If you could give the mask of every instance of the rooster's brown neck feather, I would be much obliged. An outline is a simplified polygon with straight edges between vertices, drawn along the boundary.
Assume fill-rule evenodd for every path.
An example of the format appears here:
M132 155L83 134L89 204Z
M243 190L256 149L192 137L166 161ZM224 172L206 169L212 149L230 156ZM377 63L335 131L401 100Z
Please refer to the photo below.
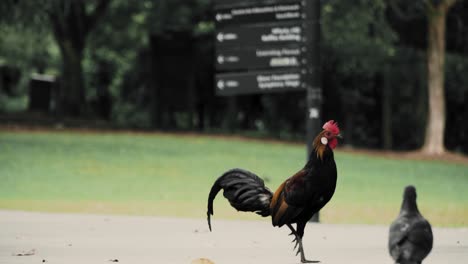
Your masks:
M314 139L313 144L313 148L315 151L317 155L317 159L318 158L323 161L324 152L325 152L327 146L322 144L321 139L323 136L323 131Z

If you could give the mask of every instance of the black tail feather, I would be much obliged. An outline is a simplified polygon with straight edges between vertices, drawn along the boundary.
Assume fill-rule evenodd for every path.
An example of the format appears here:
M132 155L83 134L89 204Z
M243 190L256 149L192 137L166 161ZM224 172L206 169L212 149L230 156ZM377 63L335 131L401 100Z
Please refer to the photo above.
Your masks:
M243 211L254 212L262 216L270 216L270 210L269 205L273 194L265 185L263 180L256 175L248 171L240 169L233 169L226 172L215 181L210 191L208 199L208 204L207 219L209 228L211 232L211 215L213 215L213 202L218 192L222 189L224 190L223 195L237 211Z

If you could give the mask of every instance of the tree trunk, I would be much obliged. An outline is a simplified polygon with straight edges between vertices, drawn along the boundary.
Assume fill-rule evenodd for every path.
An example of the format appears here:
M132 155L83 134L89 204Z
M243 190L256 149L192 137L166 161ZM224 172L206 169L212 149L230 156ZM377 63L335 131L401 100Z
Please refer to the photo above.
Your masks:
M60 114L67 116L79 116L83 114L85 109L85 94L82 64L83 54L83 50L74 46L70 40L64 40L61 44L61 51L63 63L63 69L60 86L59 101L60 103L59 108Z
M427 56L428 78L429 103L428 116L425 137L425 142L422 151L428 154L441 154L445 152L444 141L445 119L445 105L444 82L445 43L446 17L449 9L455 1L446 0L436 6L428 5L428 41Z
M98 20L106 10L112 0L100 0L95 2L94 9L89 9L85 1L72 1L62 0L60 1L49 1L45 8L45 11L49 18L53 31L55 39L60 49L62 57L62 66L61 83L59 95L58 110L60 115L71 116L78 116L83 114L86 108L85 95L85 84L83 78L82 59L87 37L96 24Z

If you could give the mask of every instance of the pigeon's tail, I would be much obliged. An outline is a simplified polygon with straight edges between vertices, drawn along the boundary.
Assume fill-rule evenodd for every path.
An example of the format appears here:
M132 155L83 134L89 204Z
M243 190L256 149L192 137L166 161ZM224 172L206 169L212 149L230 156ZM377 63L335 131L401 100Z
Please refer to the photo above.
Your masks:
M256 175L248 171L240 169L233 169L226 172L215 181L210 191L208 199L208 205L207 218L210 231L211 231L211 217L214 213L213 208L213 202L218 192L222 189L224 190L223 196L227 198L231 205L233 207L239 211L254 212L265 217L270 215L270 204L273 194L265 185L263 180Z

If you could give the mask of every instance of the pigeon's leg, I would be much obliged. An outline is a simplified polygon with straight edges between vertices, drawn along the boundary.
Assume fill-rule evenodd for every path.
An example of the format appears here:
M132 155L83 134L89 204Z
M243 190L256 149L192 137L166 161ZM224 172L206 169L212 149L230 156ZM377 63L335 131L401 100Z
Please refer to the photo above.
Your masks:
M291 224L287 224L291 231L291 234L289 235L294 235L295 237L295 239L291 242L296 242L295 246L294 247L294 251L298 246L298 250L296 254L296 255L301 254L301 262L304 263L318 263L321 261L315 261L307 260L305 257L304 249L303 248L302 239L296 231L292 226Z

